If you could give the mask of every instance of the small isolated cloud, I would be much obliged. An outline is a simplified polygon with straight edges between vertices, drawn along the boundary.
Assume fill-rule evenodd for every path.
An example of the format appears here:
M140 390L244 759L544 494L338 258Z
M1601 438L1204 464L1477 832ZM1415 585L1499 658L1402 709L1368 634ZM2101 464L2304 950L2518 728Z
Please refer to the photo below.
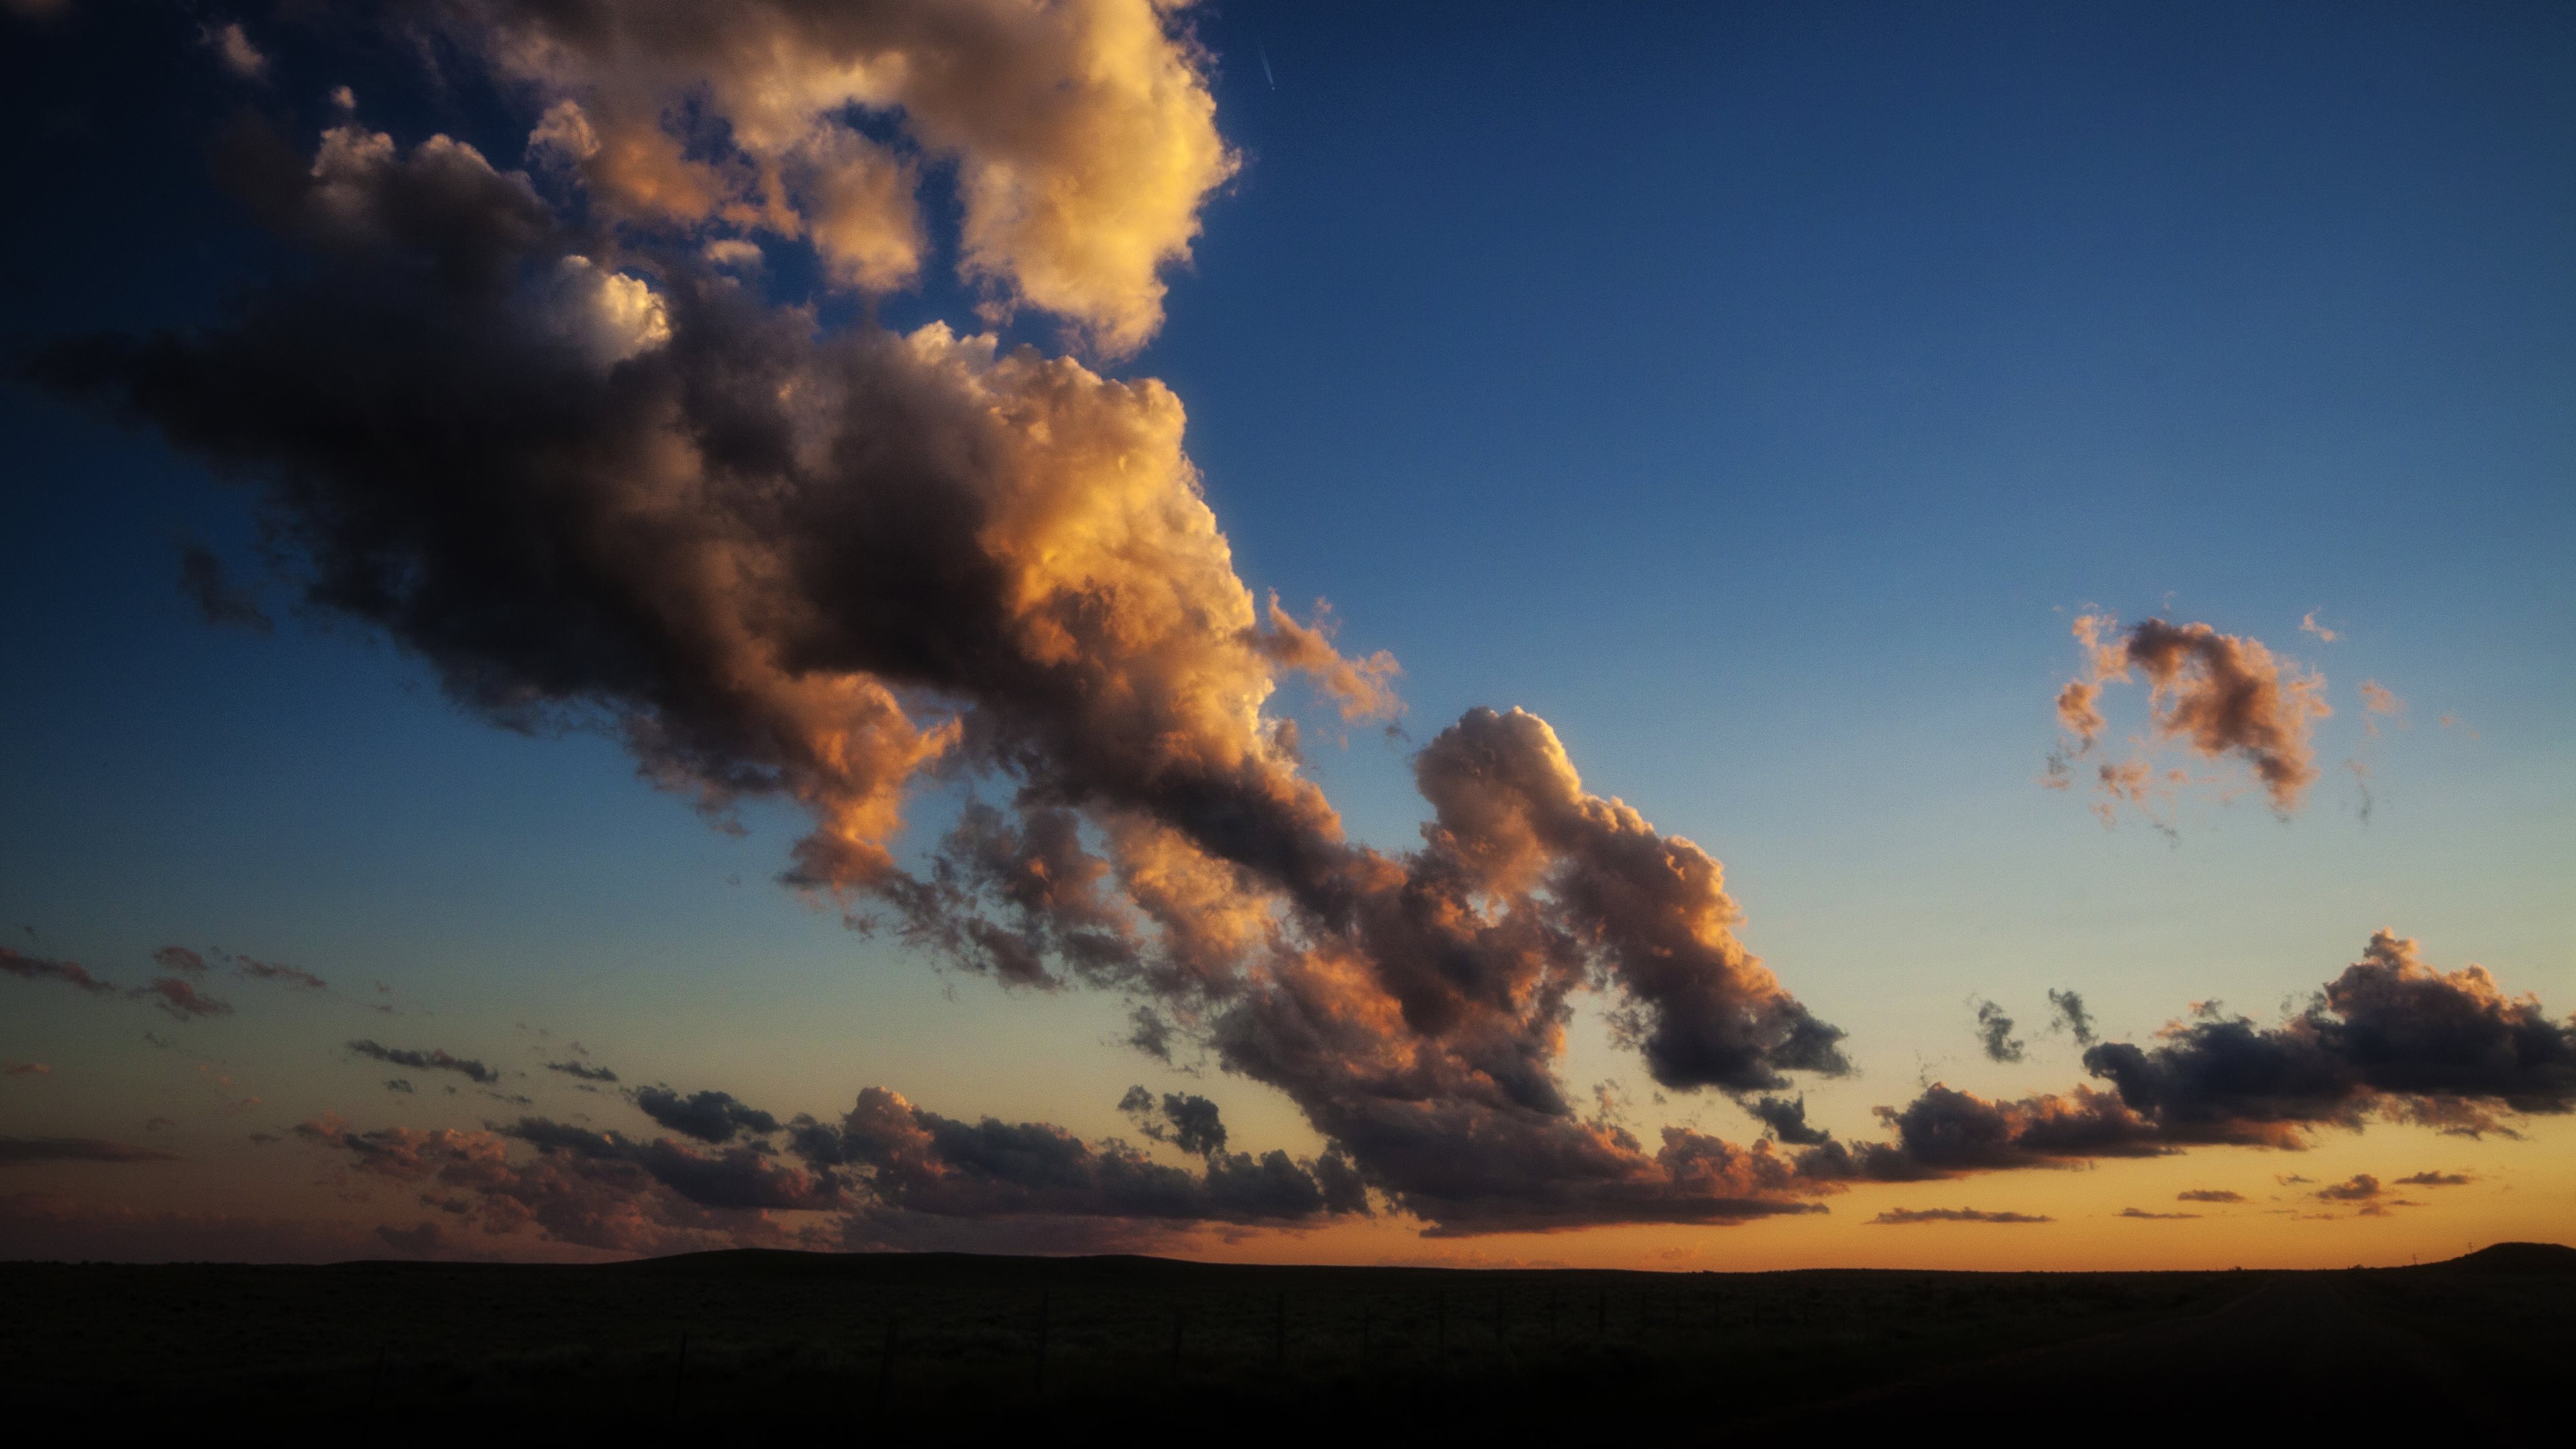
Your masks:
M2467 1185L2477 1180L2473 1174L2463 1173L2450 1173L2427 1170L2396 1179L2396 1185L2405 1186L2443 1187Z
M2392 691L2373 680L2363 680L2358 687L2365 707L2365 728L2369 734L2379 734L2378 718L2386 717L2402 717L2407 707L2406 702Z
M354 1053L393 1065L409 1067L416 1070L453 1072L479 1084L488 1085L500 1081L500 1073L478 1060L456 1057L443 1049L421 1050L388 1048L370 1039L360 1039L348 1042L348 1049Z
M31 955L6 947L0 947L0 973L34 981L53 980L96 995L116 990L112 984L94 978L76 962Z
M0 1166L55 1162L133 1163L179 1160L174 1154L155 1149L92 1138L66 1137L0 1137Z
M2363 1173L2354 1176L2342 1182L2319 1188L2314 1194L2318 1199L2333 1202L2354 1202L2367 1201L2378 1197L2382 1189L2379 1180L2371 1174Z
M571 1076L582 1081L613 1084L619 1081L617 1074L609 1069L568 1060L568 1061L545 1063L547 1070Z
M404 1094L414 1094L417 1090L408 1079L396 1078L387 1080L384 1085L388 1091Z
M203 26L200 32L202 42L214 51L226 69L246 80L264 80L269 67L269 59L254 45L239 22L227 22L219 26Z
M155 980L147 986L136 988L130 993L134 998L145 1000L177 1019L187 1020L232 1014L234 1008L228 1002L201 993L189 982L178 976L166 976Z
M2320 623L2317 618L2318 611L2312 609L2303 615L2299 626L2301 631L2316 636L2320 641L2329 643L2337 641L2341 637L2338 631Z
M2159 1212L2146 1210L2135 1207L2129 1207L2114 1215L2123 1218L2149 1220L2175 1220L2198 1219L2201 1215L2197 1213L2185 1212Z
M31 1062L10 1061L0 1064L0 1076L49 1075L52 1070L49 1066L40 1062Z
M2232 1190L2216 1189L2194 1189L2181 1192L2176 1195L2176 1201L2218 1204L2238 1204L2246 1201L2243 1195Z
M183 595L195 605L203 621L211 625L240 627L262 635L271 632L273 625L251 592L229 585L221 559L202 545L188 544L181 548L179 585Z
M2093 1020L2080 995L2076 991L2051 989L2046 994L2052 1008L2051 1031L2061 1030L2070 1034L2078 1046L2089 1047L2097 1040Z
M182 946L170 945L154 950L151 958L156 964L169 971L194 976L203 976L209 969L204 957L196 951Z
M1884 1211L1868 1221L1875 1225L1902 1225L1943 1222L2014 1224L2034 1224L2054 1221L2051 1217L2010 1212L1987 1211L1963 1207L1954 1209L1948 1208L1915 1209L1895 1208Z
M1994 1002L1977 997L1974 1001L1977 1026L1976 1031L1982 1051L1988 1059L2001 1063L2020 1062L2024 1056L2024 1042L2012 1036L2015 1025L2013 1018Z
M2147 753L2156 745L2176 745L2205 760L2236 759L2248 767L2278 815L2292 814L2318 776L2310 738L2315 720L2331 715L2324 678L2276 657L2258 640L2220 633L2207 624L2148 619L2124 628L2110 615L2088 613L2074 620L2073 630L2084 651L2086 671L2057 694L2058 722L2075 743L2050 758L2048 784L2063 788L2073 779L2073 762L2091 753L2110 727L2100 705L2104 687L2144 676L2149 690L2149 733L2131 758L2096 767L2097 811L2108 824L2123 803L2144 807L2158 793L2189 780L2184 771L2160 770Z

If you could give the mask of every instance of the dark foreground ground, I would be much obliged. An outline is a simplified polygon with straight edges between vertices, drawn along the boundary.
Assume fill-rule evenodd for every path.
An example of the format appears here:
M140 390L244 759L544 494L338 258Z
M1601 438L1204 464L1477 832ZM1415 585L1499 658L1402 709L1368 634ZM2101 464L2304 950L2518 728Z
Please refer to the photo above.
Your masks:
M13 1421L217 1429L274 1426L378 1440L504 1436L554 1429L724 1441L771 1429L846 1441L920 1442L932 1430L1007 1427L1080 1443L1216 1435L1236 1441L1438 1439L1631 1429L1687 1440L1711 1435L1960 1430L2008 1440L2268 1439L2284 1431L2444 1435L2443 1442L2576 1443L2576 1249L2524 1243L2426 1267L2320 1272L2001 1274L1870 1271L1696 1274L1224 1266L1153 1260L726 1253L592 1268L371 1263L323 1267L0 1264L0 1397Z

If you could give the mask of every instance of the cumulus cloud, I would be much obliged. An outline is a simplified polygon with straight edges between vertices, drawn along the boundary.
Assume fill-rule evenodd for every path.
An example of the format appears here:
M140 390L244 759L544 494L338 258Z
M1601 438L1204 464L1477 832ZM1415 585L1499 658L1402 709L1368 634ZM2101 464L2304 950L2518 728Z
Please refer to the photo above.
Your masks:
M269 633L274 625L251 592L233 587L227 580L221 558L201 545L188 544L181 547L179 581L182 594L194 605L207 624L239 627L261 634Z
M1947 1208L1915 1209L1896 1208L1884 1211L1867 1221L1875 1225L1903 1225L1944 1222L2011 1224L2033 1224L2053 1221L2050 1217L2003 1211L1987 1211L1964 1207L1955 1209Z
M130 994L138 999L145 1000L177 1019L186 1020L232 1014L234 1009L228 1002L201 993L188 981L176 975L156 979L146 986L135 988Z
M57 981L92 994L108 993L117 989L112 984L95 979L77 962L26 954L9 947L0 947L0 972L30 981Z
M2425 1170L2395 1180L2398 1186L2427 1186L2434 1187L2467 1185L2477 1180L2473 1174L2444 1172L2433 1170Z
M489 1085L500 1080L500 1073L479 1060L456 1057L443 1049L421 1050L388 1048L370 1039L360 1039L348 1042L348 1049L355 1054L390 1064L425 1071L443 1071L458 1074L478 1084Z
M2050 784L2067 784L2075 761L2091 753L2109 727L2100 707L2103 687L2144 677L2149 687L2151 743L2177 745L2207 760L2234 759L2247 766L2279 814L2291 813L2318 776L2311 737L2315 720L2331 714L2323 677L2276 658L2259 640L2221 634L2206 624L2147 619L2124 629L2109 615L2087 613L2074 620L2073 630L2084 651L2087 671L2062 689L2056 701L2060 725L2075 741L2071 750L2051 758ZM2145 805L2160 781L2180 783L2142 757L2096 765L2096 785L2106 822L2121 803Z
M846 6L798 0L575 0L423 0L414 6L503 75L548 99L531 147L564 157L599 201L638 223L810 240L834 280L871 291L905 286L919 274L927 247L917 194L924 171L936 167L955 177L961 275L988 288L995 307L1025 305L1061 316L1108 355L1131 353L1161 326L1167 266L1188 259L1202 203L1239 165L1216 131L1203 55L1178 24L1179 6L1150 0L1072 0L1042 6L1007 0Z
M120 399L228 474L263 478L273 535L302 562L308 604L374 625L429 661L462 705L510 727L588 724L618 735L650 778L722 820L744 799L784 797L812 819L783 879L960 966L1020 987L1098 986L1136 999L1149 1048L1184 1043L1289 1096L1367 1184L1447 1230L1602 1221L1725 1221L1805 1208L1828 1187L1772 1151L1677 1131L1653 1145L1574 1110L1558 1072L1576 994L1593 991L1661 1088L1762 1094L1847 1067L1839 1041L1741 942L1719 862L1627 804L1590 793L1544 720L1480 708L1439 733L1413 762L1433 818L1409 852L1356 845L1302 765L1278 689L1298 678L1345 721L1393 715L1392 659L1343 654L1321 609L1302 621L1245 586L1182 446L1183 410L1168 389L949 329L818 331L810 312L771 306L707 262L709 231L803 234L813 139L854 101L966 187L966 268L1116 344L1148 333L1200 198L1229 165L1171 13L1135 0L834 8L779 4L429 4L470 52L540 96L540 147L622 222L575 226L532 180L445 136L407 147L347 119L308 158L248 137L231 151L236 186L317 264L251 297L226 327L58 346L39 368L54 384ZM897 858L908 792L927 777L983 792L918 867ZM686 91L725 135L685 131Z
M134 1163L178 1160L175 1155L164 1151L99 1139L76 1137L11 1137L0 1137L0 1166L54 1162Z
M2337 641L2341 636L2338 631L2319 622L2317 618L2318 610L2311 609L2303 615L2299 627L2302 632L2312 634L2322 642L2329 643Z
M1988 1059L2002 1063L2020 1062L2024 1055L2024 1043L2011 1035L2015 1026L2014 1020L2000 1005L1988 1000L1979 999L1975 1001L1977 1032L1981 1049Z
M2371 1174L2358 1174L2343 1182L2319 1188L2313 1195L2319 1199L2331 1202L2349 1202L2364 1201L2377 1198L2382 1191L2380 1181Z
M667 1086L640 1087L627 1094L640 1111L660 1125L709 1144L726 1144L741 1135L763 1135L779 1131L779 1122L771 1114L749 1107L723 1091L705 1090L684 1097Z

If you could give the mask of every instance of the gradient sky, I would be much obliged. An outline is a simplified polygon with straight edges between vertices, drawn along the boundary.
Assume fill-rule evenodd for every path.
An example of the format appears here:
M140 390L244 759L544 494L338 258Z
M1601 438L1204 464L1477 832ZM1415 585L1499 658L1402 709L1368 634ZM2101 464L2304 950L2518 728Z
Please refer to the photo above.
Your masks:
M1194 13L1218 130L1244 163L1204 204L1159 336L1102 371L1164 380L1188 410L1187 446L1246 585L1332 606L1343 652L1399 659L1400 735L1282 695L1352 836L1394 853L1417 842L1412 756L1470 707L1525 707L1554 726L1585 783L1721 859L1745 941L1809 1010L1847 1032L1848 1076L1800 1080L1812 1120L1855 1142L1930 1082L2006 1098L2087 1080L2046 993L2080 991L2106 1039L2143 1041L2205 1000L2273 1024L2391 928L2445 973L2476 961L2562 1019L2576 992L2576 198L2576 16L2562 6L2022 6L1579 7L1237 3ZM830 1119L876 1084L938 1113L1134 1137L1116 1105L1130 1084L1214 1099L1237 1147L1312 1158L1329 1144L1286 1095L1185 1052L1170 1066L1128 1047L1118 992L1005 990L775 884L804 815L760 801L719 833L599 733L511 734L448 703L427 665L363 623L296 606L294 557L263 550L253 494L114 415L28 383L0 389L0 920L12 949L138 986L165 945L294 964L327 990L210 974L233 1015L179 1022L139 1000L0 975L0 1063L1 1137L96 1139L178 1160L0 1162L0 1254L334 1256L377 1253L423 1209L291 1133L295 1124L471 1129L530 1111L649 1139L635 1107L541 1070L576 1041L622 1077ZM1854 1185L1795 1217L1428 1238L1400 1211L1297 1230L1178 1226L1146 1245L1207 1256L1730 1267L1853 1264L2051 1268L2395 1263L2503 1238L2566 1238L2576 1126L2545 1111L2475 1139L2379 1119L2292 1151L2229 1145L2031 1170ZM535 111L381 33L239 8L69 5L0 17L5 183L19 220L0 237L0 341L15 368L57 336L209 323L285 254L210 177L204 141L248 109L310 153L338 84L405 147L446 131L515 166ZM2085 612L2203 622L2324 676L2315 785L2279 814L2233 758L2174 757L2206 778L2146 814L2041 785ZM1669 1121L1743 1143L1762 1129L1722 1093L1660 1091L1583 996L1561 1077L1587 1105L1604 1082L1640 1138ZM982 325L952 274L955 210L933 174L925 281L873 304L887 326ZM349 1053L352 1038L488 1061L530 1106L486 1099ZM275 628L211 625L179 588L183 547L210 548ZM842 329L866 324L799 246L777 246L763 286ZM2376 1217L2313 1196L2325 1183L2464 1174ZM2048 1223L1873 1224L1889 1208L2046 1215ZM955 787L924 783L912 808L914 853L955 815ZM1986 1059L1975 1000L2015 1017L2023 1060ZM595 1256L527 1230L456 1251ZM2111 691L2115 736L2144 728L2143 689ZM1023 311L1004 337L1062 351L1050 318ZM223 63L221 24L266 58L255 78ZM2364 679L2405 701L2370 713Z

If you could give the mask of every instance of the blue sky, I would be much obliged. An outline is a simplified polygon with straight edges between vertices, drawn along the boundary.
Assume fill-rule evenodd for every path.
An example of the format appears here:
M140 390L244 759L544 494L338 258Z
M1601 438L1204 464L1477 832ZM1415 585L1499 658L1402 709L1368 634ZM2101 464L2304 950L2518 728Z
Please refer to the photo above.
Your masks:
M1850 1041L1861 1074L1812 1094L1846 1136L1927 1077L1994 1092L2055 1088L2077 1071L2064 1046L2007 1069L1977 1059L1966 998L1989 995L2036 1028L2050 987L2081 988L2108 1029L2138 1035L2210 996L2260 1015L2335 973L2382 924L2564 1010L2576 993L2576 580L2576 18L2562 7L1704 7L1228 5L1199 16L1221 131L1246 164L1211 200L1160 337L1117 372L1166 380L1189 409L1188 447L1248 585L1334 605L1344 648L1401 659L1406 738L1309 718L1310 766L1360 838L1404 849L1422 816L1409 753L1469 706L1524 706L1551 721L1592 788L1721 858L1750 945ZM1128 1080L1178 1081L1117 1045L1121 1004L1103 995L1015 996L848 931L772 883L800 822L762 805L739 840L714 832L597 736L514 737L448 706L425 667L355 624L302 614L262 567L248 498L156 441L30 388L0 392L0 678L0 917L20 945L128 981L171 941L287 959L430 1016L387 1027L352 1004L190 1027L300 1114L373 1081L328 1052L340 1032L394 1031L521 1054L520 1022L655 1065L641 1073L815 1112L878 1080L948 1110L1111 1131ZM10 192L37 198L4 244L12 352L62 332L214 318L264 248L183 145L239 102L178 27L100 25L12 46ZM2203 621L2320 668L2337 712L2318 732L2325 777L2295 818L2200 791L2158 831L2039 787L2078 610ZM94 1064L95 1093L0 1097L0 1123L121 1138L174 1086L126 1045L151 1020L1 982L0 1057ZM320 121L324 82L350 77L397 134L525 126L468 84L428 100L388 49L299 70L324 40L278 28L266 105ZM274 634L208 627L176 590L179 543L204 542L264 589ZM1284 1098L1208 1073L1243 1141L1318 1144ZM1649 1086L1587 1017L1565 1075ZM961 314L954 283L886 302L895 326ZM2364 734L2362 678L2405 697L2404 721ZM122 56L132 107L78 100ZM1712 1099L1672 1110L1742 1137L1742 1115Z

